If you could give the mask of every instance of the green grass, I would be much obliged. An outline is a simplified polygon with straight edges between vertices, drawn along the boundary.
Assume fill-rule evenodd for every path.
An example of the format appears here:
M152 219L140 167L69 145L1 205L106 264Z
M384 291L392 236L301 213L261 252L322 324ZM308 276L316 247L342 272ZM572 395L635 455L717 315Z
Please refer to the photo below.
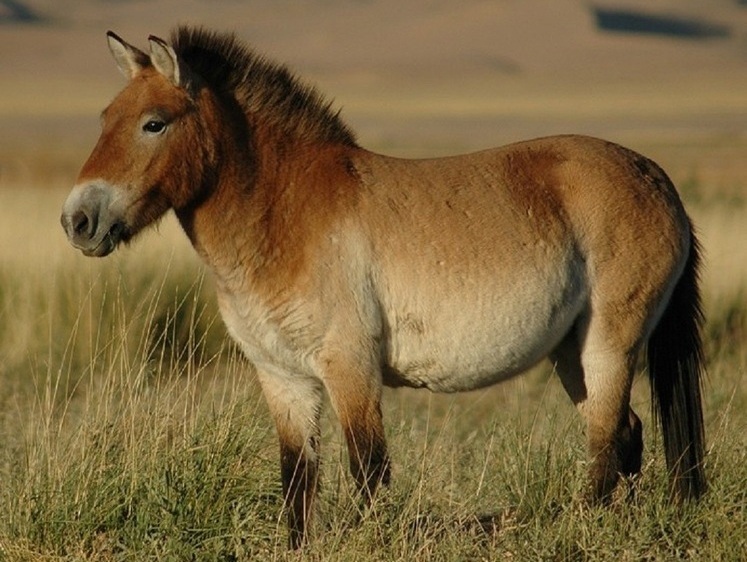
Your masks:
M314 540L302 554L287 553L275 434L251 368L227 339L216 313L211 284L173 226L169 224L108 260L85 260L57 240L48 248L50 234L23 233L26 246L6 251L0 278L0 560L445 560L743 560L747 551L747 296L742 287L706 282L708 378L705 394L710 490L701 503L679 507L670 503L660 437L649 415L648 385L642 376L635 384L633 405L645 422L644 471L631 494L624 484L609 508L593 508L583 501L586 465L582 424L547 366L485 391L444 397L414 390L386 391L384 411L393 464L393 481L368 512L359 515L339 427L329 411L323 420L322 483ZM56 201L46 193L16 193L16 205L34 204L41 215L56 213ZM9 211L2 235L22 228ZM722 225L718 215L706 225ZM708 240L719 240L712 226Z

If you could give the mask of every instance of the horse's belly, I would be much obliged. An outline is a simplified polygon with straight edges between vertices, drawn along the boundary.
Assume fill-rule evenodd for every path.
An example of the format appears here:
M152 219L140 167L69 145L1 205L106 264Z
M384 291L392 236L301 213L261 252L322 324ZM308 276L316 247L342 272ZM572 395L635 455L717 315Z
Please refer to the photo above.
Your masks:
M529 368L547 355L565 336L585 306L586 292L580 278L574 276L545 285L530 282L514 288L512 292L441 298L434 298L432 307L408 307L389 314L386 347L385 382L393 386L425 387L435 391L450 392L475 389L496 383Z

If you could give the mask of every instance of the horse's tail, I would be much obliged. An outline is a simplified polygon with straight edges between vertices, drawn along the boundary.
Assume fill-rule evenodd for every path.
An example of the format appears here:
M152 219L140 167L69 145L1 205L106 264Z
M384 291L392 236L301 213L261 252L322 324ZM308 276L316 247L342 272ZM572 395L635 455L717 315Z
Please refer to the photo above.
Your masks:
M647 351L654 415L661 421L667 466L672 480L672 492L681 499L697 499L706 491L706 483L704 468L705 440L701 396L701 385L704 374L704 357L702 349L701 330L704 319L702 311L698 283L698 271L700 260L700 247L691 226L691 243L687 262L664 313L649 339Z

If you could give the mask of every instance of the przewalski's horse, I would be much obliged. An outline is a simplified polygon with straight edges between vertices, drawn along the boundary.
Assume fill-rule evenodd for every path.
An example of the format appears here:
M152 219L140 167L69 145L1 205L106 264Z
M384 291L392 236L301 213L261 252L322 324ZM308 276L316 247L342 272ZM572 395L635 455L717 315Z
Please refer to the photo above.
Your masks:
M670 180L654 162L616 144L575 135L544 138L457 157L417 160L391 158L366 151L318 93L227 35L180 27L168 43L152 36L148 55L108 32L109 49L129 82L104 112L101 136L63 207L62 224L72 244L89 256L105 256L172 208L188 237L216 279L219 305L226 327L255 367L279 436L281 472L293 547L303 543L313 509L317 480L320 408L326 391L347 439L351 471L366 503L391 474L380 405L382 385L420 387L446 392L476 389L505 380L549 356L569 396L587 422L591 498L607 501L620 475L633 475L641 470L642 424L628 404L638 353L646 347L653 400L663 428L666 457L674 492L681 498L697 498L705 491L704 436L700 396L702 363L698 285L698 245L689 220Z

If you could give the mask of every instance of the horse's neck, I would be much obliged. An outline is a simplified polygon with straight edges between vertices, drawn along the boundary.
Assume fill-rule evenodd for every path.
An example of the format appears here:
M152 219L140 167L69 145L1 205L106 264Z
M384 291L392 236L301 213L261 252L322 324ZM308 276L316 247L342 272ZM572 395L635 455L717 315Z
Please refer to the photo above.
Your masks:
M220 280L240 269L246 269L256 245L260 228L261 217L252 191L254 187L251 174L232 164L228 165L222 164L215 183L209 194L196 204L176 211L178 219L198 254Z
M313 227L312 223L340 201L340 177L345 180L346 173L338 155L342 149L317 147L304 143L258 136L255 140L256 151L249 157L229 148L223 152L229 156L221 163L216 184L209 196L191 208L177 211L177 216L196 250L218 278L219 284L242 283L261 273L263 277L271 274L270 268L286 269L287 262L298 261L297 252L301 252L309 236L299 234Z

